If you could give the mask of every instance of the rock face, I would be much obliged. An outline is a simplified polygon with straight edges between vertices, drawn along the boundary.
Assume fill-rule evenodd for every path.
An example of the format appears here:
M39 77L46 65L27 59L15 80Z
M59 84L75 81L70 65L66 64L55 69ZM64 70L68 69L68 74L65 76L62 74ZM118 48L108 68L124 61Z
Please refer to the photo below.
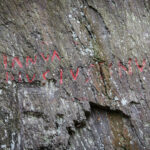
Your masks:
M150 2L146 0L46 0L1 0L0 3L0 103L0 149L3 150L104 150L150 150L150 98L149 94L150 84L149 64L150 56Z

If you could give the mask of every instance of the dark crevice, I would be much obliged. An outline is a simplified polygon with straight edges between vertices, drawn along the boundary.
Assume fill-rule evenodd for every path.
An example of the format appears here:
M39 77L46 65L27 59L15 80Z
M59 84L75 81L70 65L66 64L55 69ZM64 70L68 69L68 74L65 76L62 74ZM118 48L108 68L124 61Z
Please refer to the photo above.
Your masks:
M75 130L74 130L70 127L66 127L66 128L68 132L68 134L72 136L74 133L75 135Z
M108 97L108 99L112 99L111 98L108 93L107 84L105 80L105 76L103 72L102 66L100 64L99 62L99 64L100 74L102 78L102 80L104 85L105 93L104 95Z
M137 132L137 130L133 124L131 120L130 121L131 129L132 131L136 136L139 142L142 147L145 147L144 143L142 141Z
M76 120L74 120L74 124L76 128L84 128L82 127L86 126L86 121L84 120L80 121Z
M89 102L90 106L91 106L91 110L94 109L104 110L111 113L118 113L124 117L125 118L129 118L127 119L132 118L127 114L126 114L122 111L118 109L113 110L108 106L104 106L91 102Z
M93 10L94 12L98 14L102 21L104 25L105 29L109 35L110 33L110 31L105 22L104 19L101 14L97 9L92 6L85 0L85 2L89 8Z
M28 116L32 116L38 118L45 118L46 117L42 112L32 111L23 111L23 114Z

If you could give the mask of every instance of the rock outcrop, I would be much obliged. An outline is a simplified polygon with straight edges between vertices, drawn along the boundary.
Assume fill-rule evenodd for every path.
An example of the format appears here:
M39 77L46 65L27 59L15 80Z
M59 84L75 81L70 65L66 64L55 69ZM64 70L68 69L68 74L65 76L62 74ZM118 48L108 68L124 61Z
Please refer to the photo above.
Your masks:
M67 0L1 0L0 3L0 149L5 150L109 150L150 150L150 98L149 94L150 82L149 66L150 54L150 2L146 0Z

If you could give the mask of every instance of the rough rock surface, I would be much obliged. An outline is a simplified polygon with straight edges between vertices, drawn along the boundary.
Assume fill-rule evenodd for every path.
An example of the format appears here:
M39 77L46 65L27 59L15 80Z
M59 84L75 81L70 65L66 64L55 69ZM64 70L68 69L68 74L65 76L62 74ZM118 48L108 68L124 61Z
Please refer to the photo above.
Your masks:
M0 0L0 149L5 150L109 150L150 150L150 98L149 94L150 84L149 64L150 56L150 4L149 0ZM43 60L41 53L45 56L50 56L48 61ZM42 75L49 69L45 81ZM29 59L29 66L25 63L28 56L34 60ZM77 78L74 80L77 70L79 71ZM33 81L29 84L27 74L31 81L33 77ZM53 58L54 51L58 54ZM122 66L127 67L126 73L125 70ZM7 74L9 79L6 82ZM61 85L61 75L63 80ZM74 75L71 74L71 68ZM131 67L133 72L131 75Z

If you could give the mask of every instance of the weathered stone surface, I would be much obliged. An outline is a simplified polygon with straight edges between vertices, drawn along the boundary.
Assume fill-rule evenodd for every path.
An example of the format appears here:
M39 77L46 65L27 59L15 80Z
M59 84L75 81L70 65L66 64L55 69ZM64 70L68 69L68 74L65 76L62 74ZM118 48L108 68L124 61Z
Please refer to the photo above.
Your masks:
M0 0L0 149L5 150L108 150L150 150L150 100L149 91L150 87L149 60L150 54L149 50L150 46L150 2L147 0L123 0L55 0ZM132 75L130 75L117 65L123 65L129 69L130 61L132 68ZM79 73L75 81L70 71L72 69L74 76L79 68ZM32 57L33 61L29 60L29 66L26 65L26 57ZM20 59L20 65L15 62L12 68L14 58ZM45 81L43 78L43 73L49 70ZM49 60L45 61L43 58L49 55ZM54 52L59 53L55 57L53 61L53 56ZM33 82L29 83L27 76L31 80L33 77ZM7 72L10 81L6 82ZM63 79L62 85L60 81L61 74ZM5 60L7 55L7 67ZM118 74L122 72L122 77ZM35 57L37 61L34 63ZM142 72L142 64L144 67ZM14 76L14 80L10 79Z

